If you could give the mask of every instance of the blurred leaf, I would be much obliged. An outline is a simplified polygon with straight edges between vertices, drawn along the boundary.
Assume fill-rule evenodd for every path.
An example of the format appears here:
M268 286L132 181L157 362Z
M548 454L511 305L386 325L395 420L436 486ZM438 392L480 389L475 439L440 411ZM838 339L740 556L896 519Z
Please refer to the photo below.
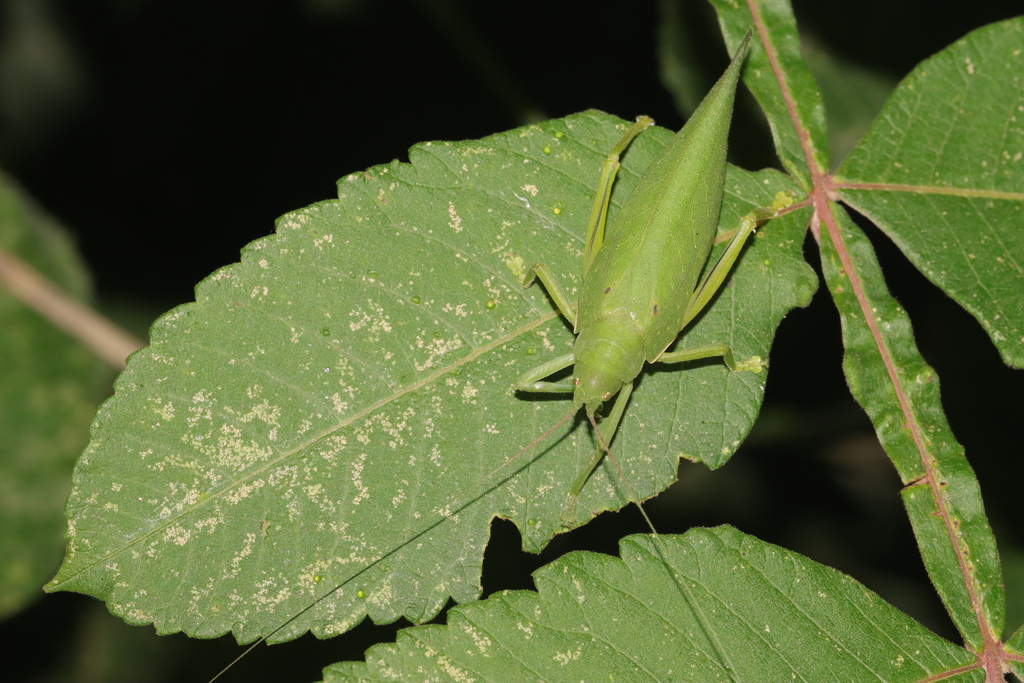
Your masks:
M887 77L843 60L834 56L823 46L812 40L805 39L803 43L805 59L821 92L828 120L828 135L832 167L838 166L863 137L895 87L895 83Z
M1024 626L1024 550L1015 545L1007 548L1003 548L1000 553L1007 595L1006 616L1006 634L1012 633Z
M40 587L58 564L64 542L63 504L70 488L68 478L74 461L87 441L87 428L97 401L98 380L104 377L104 369L92 354L14 297L0 283L0 366L3 375L0 384L0 523L0 616L9 615L43 594ZM0 174L0 247L21 257L74 296L85 298L89 295L88 276L65 232L8 178Z
M686 26L685 13L694 5L684 0L660 0L657 48L662 83L672 96L677 110L687 119L701 102L711 83L705 83L699 70L694 63L694 57Z
M48 0L11 0L0 7L2 15L0 40L0 149L8 160L13 156L23 155L44 140L81 108L89 94L90 86L84 62L61 30L56 10Z

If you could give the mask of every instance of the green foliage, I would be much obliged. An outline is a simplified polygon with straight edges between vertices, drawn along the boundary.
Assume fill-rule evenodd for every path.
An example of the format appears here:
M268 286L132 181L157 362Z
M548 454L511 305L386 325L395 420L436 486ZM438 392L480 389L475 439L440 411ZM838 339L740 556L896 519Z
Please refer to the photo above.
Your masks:
M102 365L83 347L0 287L0 318L3 322L3 333L0 337L0 364L4 379L0 387L0 520L0 616L11 615L39 596L39 588L59 559L64 542L62 504L69 491L67 472L87 440L85 431L95 409L99 380L103 379ZM0 246L29 263L72 294L86 299L90 294L86 272L63 231L6 176L0 177Z
M826 106L803 57L790 7L782 0L739 5L714 1L731 49L751 25L756 31L744 79L765 112L785 172L728 170L721 229L786 189L798 203L751 241L728 285L678 344L730 343L739 357L768 356L776 327L789 310L807 303L817 283L801 252L807 225L820 251L824 283L841 317L847 380L901 478L903 499L928 575L964 642L956 646L929 632L847 576L728 527L622 540L621 559L574 552L536 573L537 591L502 592L479 602L482 556L495 516L515 522L527 550L540 551L558 533L565 492L594 445L586 423L570 422L522 459L510 459L567 411L567 402L514 394L510 384L522 371L566 352L574 337L539 287L519 287L521 267L542 259L572 288L578 287L582 247L599 164L627 124L592 110L467 142L417 144L409 158L341 179L337 198L285 215L273 235L247 246L239 263L220 269L197 287L196 302L173 310L153 325L151 346L134 355L94 422L90 441L74 472L66 562L47 588L93 594L126 621L204 638L232 632L240 642L340 634L363 620L427 622L451 599L464 605L449 612L447 626L419 626L368 652L366 663L330 666L324 680L416 679L683 680L998 680L1023 659L1021 629L1002 641L1005 601L999 559L974 474L944 418L937 376L917 352L909 318L888 292L872 245L847 210L869 217L930 280L977 317L1008 365L1024 367L1024 145L1019 74L1024 73L1024 21L1017 18L980 29L926 61L900 84L864 138L838 166L829 142ZM709 363L643 375L612 447L631 489L646 499L670 485L680 456L716 468L726 463L755 422L767 378ZM579 496L580 520L629 503L617 468L606 458ZM653 128L632 143L613 191L611 218L671 133Z
M514 266L543 259L557 272L578 276L596 170L626 123L592 111L471 142L420 145L410 152L411 164L393 163L342 179L338 198L281 218L277 234L248 246L240 263L215 273L197 288L197 301L174 310L153 326L150 347L135 355L94 424L92 440L77 468L68 513L75 520L66 561L51 587L102 595L116 615L205 638L233 630L242 642L268 634L316 600L317 604L271 637L283 641L309 630L321 636L344 632L368 615L377 622L430 620L450 597L462 603L479 597L480 566L492 518L501 515L520 526L527 549L540 550L557 532L568 486L594 446L584 426L568 425L539 458L501 466L565 413L565 402L528 400L514 395L511 382L525 369L566 352L574 339L539 289L520 286ZM623 469L638 494L648 498L672 482L680 455L720 466L742 440L757 414L765 378L710 363L685 373L660 373L646 379L630 408L630 424L616 440ZM798 254L805 214L780 221L750 249L732 288L686 340L704 344L728 338L741 357L767 354L774 329L786 311L809 300L814 276ZM725 226L789 186L780 174L732 172ZM613 466L607 462L582 492L579 508L594 514L629 502ZM661 130L635 141L612 198L617 205L671 134ZM93 502L100 495L113 506L100 513ZM183 593L194 597L178 606L170 598Z
M429 681L500 680L671 681L801 680L887 681L914 680L971 664L970 654L934 635L841 573L726 527L695 530L665 539L664 555L649 537L632 536L622 540L621 560L596 553L575 552L535 572L537 592L508 592L449 612L447 627L427 626L401 632L396 645L372 648L366 663L337 665L325 669L324 683L420 679L410 672L430 672Z

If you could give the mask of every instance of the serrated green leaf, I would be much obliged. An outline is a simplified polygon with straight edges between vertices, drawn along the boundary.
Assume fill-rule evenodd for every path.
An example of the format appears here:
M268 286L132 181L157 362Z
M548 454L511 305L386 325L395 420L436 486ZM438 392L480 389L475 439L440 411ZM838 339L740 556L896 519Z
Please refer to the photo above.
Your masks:
M536 591L502 592L474 605L450 610L447 626L424 626L401 631L395 645L378 645L368 650L366 663L336 664L324 670L324 683L395 680L440 681L510 681L514 680L601 681L866 681L909 682L975 663L973 655L934 635L846 575L728 527L692 530L681 536L662 536L666 558L674 570L671 574L650 536L631 536L621 542L622 560L593 553L574 552L535 572ZM981 681L978 670L965 680Z
M63 505L69 489L67 478L76 457L87 440L87 427L98 400L97 390L103 367L91 353L13 296L0 283L0 367L2 374L0 389L0 527L0 616L8 616L41 595L40 588L58 563L64 540ZM0 246L31 264L70 294L84 298L89 296L88 276L65 232L8 178L0 174Z
M888 292L869 240L843 212L824 222L832 227L821 238L823 272L841 317L845 350L844 369L852 394L870 416L879 439L906 485L901 491L925 566L933 583L961 634L976 650L982 650L987 639L1001 634L1004 614L1004 595L996 543L984 511L978 482L942 411L938 377L917 351L909 318Z
M873 127L836 174L842 198L880 227L927 277L978 319L1008 364L1024 368L1024 218L1024 28L1024 16L980 28L919 65L898 87Z
M777 153L784 168L804 187L810 187L809 163L819 168L829 168L829 160L824 107L821 95L804 60L792 8L788 0L767 0L750 4L735 3L730 0L710 0L718 13L723 33L731 52L750 26L756 29L743 82L751 90L768 120Z
M380 166L341 180L337 199L282 217L275 235L249 245L240 263L217 272L197 287L197 302L173 310L153 327L151 347L135 354L94 424L92 441L78 465L68 509L72 529L67 560L49 590L76 590L103 598L113 612L132 622L207 637L233 630L240 641L251 641L289 623L270 639L287 640L310 629L321 636L343 632L368 615L376 622L430 619L451 596L461 603L478 597L481 558L493 516L508 517L520 527L526 548L537 551L556 533L568 486L594 446L586 425L570 424L513 465L506 461L564 414L569 402L514 395L510 383L524 370L565 352L574 338L538 286L522 289L513 271L520 264L544 260L573 292L578 284L585 227L602 158L621 135L625 122L598 112L589 112L472 141L418 145L410 151L410 163ZM765 374L731 373L719 363L645 374L612 447L638 496L649 497L672 482L680 454L716 465L726 460L749 430L760 404ZM729 342L740 357L766 356L776 325L789 308L807 303L816 280L799 253L803 226L797 215L771 222L746 251L733 282L682 343ZM790 186L780 174L731 171L722 221L730 229L740 216ZM641 135L627 154L611 201L616 208L671 133L659 129ZM614 467L605 464L596 471L579 497L580 515L620 507L628 501Z

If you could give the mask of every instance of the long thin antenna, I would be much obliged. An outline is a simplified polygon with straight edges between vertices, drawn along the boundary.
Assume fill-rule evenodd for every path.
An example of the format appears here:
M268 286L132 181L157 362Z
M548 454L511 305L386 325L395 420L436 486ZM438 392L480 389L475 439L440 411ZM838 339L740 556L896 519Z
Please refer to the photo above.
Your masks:
M218 679L255 648L259 645L266 641L267 636L264 636L247 648L238 656L212 678L207 683L213 683Z
M629 482L617 460L612 453L608 444L597 425L596 420L593 416L588 414L588 418L596 434L600 445L609 459L613 464L631 500L637 507L653 535L660 542L660 537L654 526L643 507L640 498Z
M489 473L486 478L488 479L496 473L516 460L529 450L545 439L578 412L579 407L574 405L566 415L535 439L521 449L518 453L507 460Z
M629 482L598 426L595 418L588 414L588 418L596 434L600 445L609 459L613 464L631 500L637 507L655 539L663 560L667 561L661 538L647 514L638 495ZM579 410L579 406L573 406L564 416L535 439L521 449L518 453L507 460L487 475L489 478L544 440L576 414ZM299 615L296 615L267 635L260 638L246 649L212 678L207 683L213 683L217 680L254 649L294 620Z
M265 636L261 637L246 649L213 677L207 683L213 683L228 671L238 662L245 657L254 649L311 608L330 593L328 593L300 612L289 619ZM550 435L578 412L578 407L573 406L567 414L538 437L523 448L514 456L508 459L504 463L488 474L487 479L518 458Z
M587 415L597 435L600 444L615 467L628 495L641 514L652 533L655 550L668 570L670 577L688 604L692 604L692 600L683 584L680 577L668 558L668 548L648 516L639 497L629 482L617 460L611 452L608 443L599 429L593 416Z

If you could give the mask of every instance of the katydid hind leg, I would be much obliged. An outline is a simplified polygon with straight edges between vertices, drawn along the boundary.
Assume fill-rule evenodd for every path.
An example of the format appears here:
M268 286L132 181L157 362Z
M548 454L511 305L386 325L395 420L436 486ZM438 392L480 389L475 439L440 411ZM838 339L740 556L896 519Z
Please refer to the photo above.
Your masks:
M586 277L587 272L603 241L611 190L620 165L619 158L635 137L655 122L649 117L641 115L606 157L602 165L601 175L588 223L588 228L585 245L582 275ZM560 312L576 329L577 323L576 309L546 264L538 262L533 264L522 279L523 286L528 287L535 278L539 279Z
M774 202L767 208L757 208L742 217L740 223L727 247L692 295L683 320L681 330L687 326L707 305L727 279L746 242L759 226L778 215L783 209L793 203L792 193L778 192ZM658 358L658 362L677 363L713 357L721 357L730 370L759 372L767 366L767 362L756 356L737 362L730 346L723 344L712 344L664 353Z
M750 236L764 223L777 216L782 209L792 204L792 195L785 192L778 192L774 202L767 208L760 207L746 214L740 219L740 223L725 250L697 287L691 297L680 330L686 327L707 305L727 279Z

